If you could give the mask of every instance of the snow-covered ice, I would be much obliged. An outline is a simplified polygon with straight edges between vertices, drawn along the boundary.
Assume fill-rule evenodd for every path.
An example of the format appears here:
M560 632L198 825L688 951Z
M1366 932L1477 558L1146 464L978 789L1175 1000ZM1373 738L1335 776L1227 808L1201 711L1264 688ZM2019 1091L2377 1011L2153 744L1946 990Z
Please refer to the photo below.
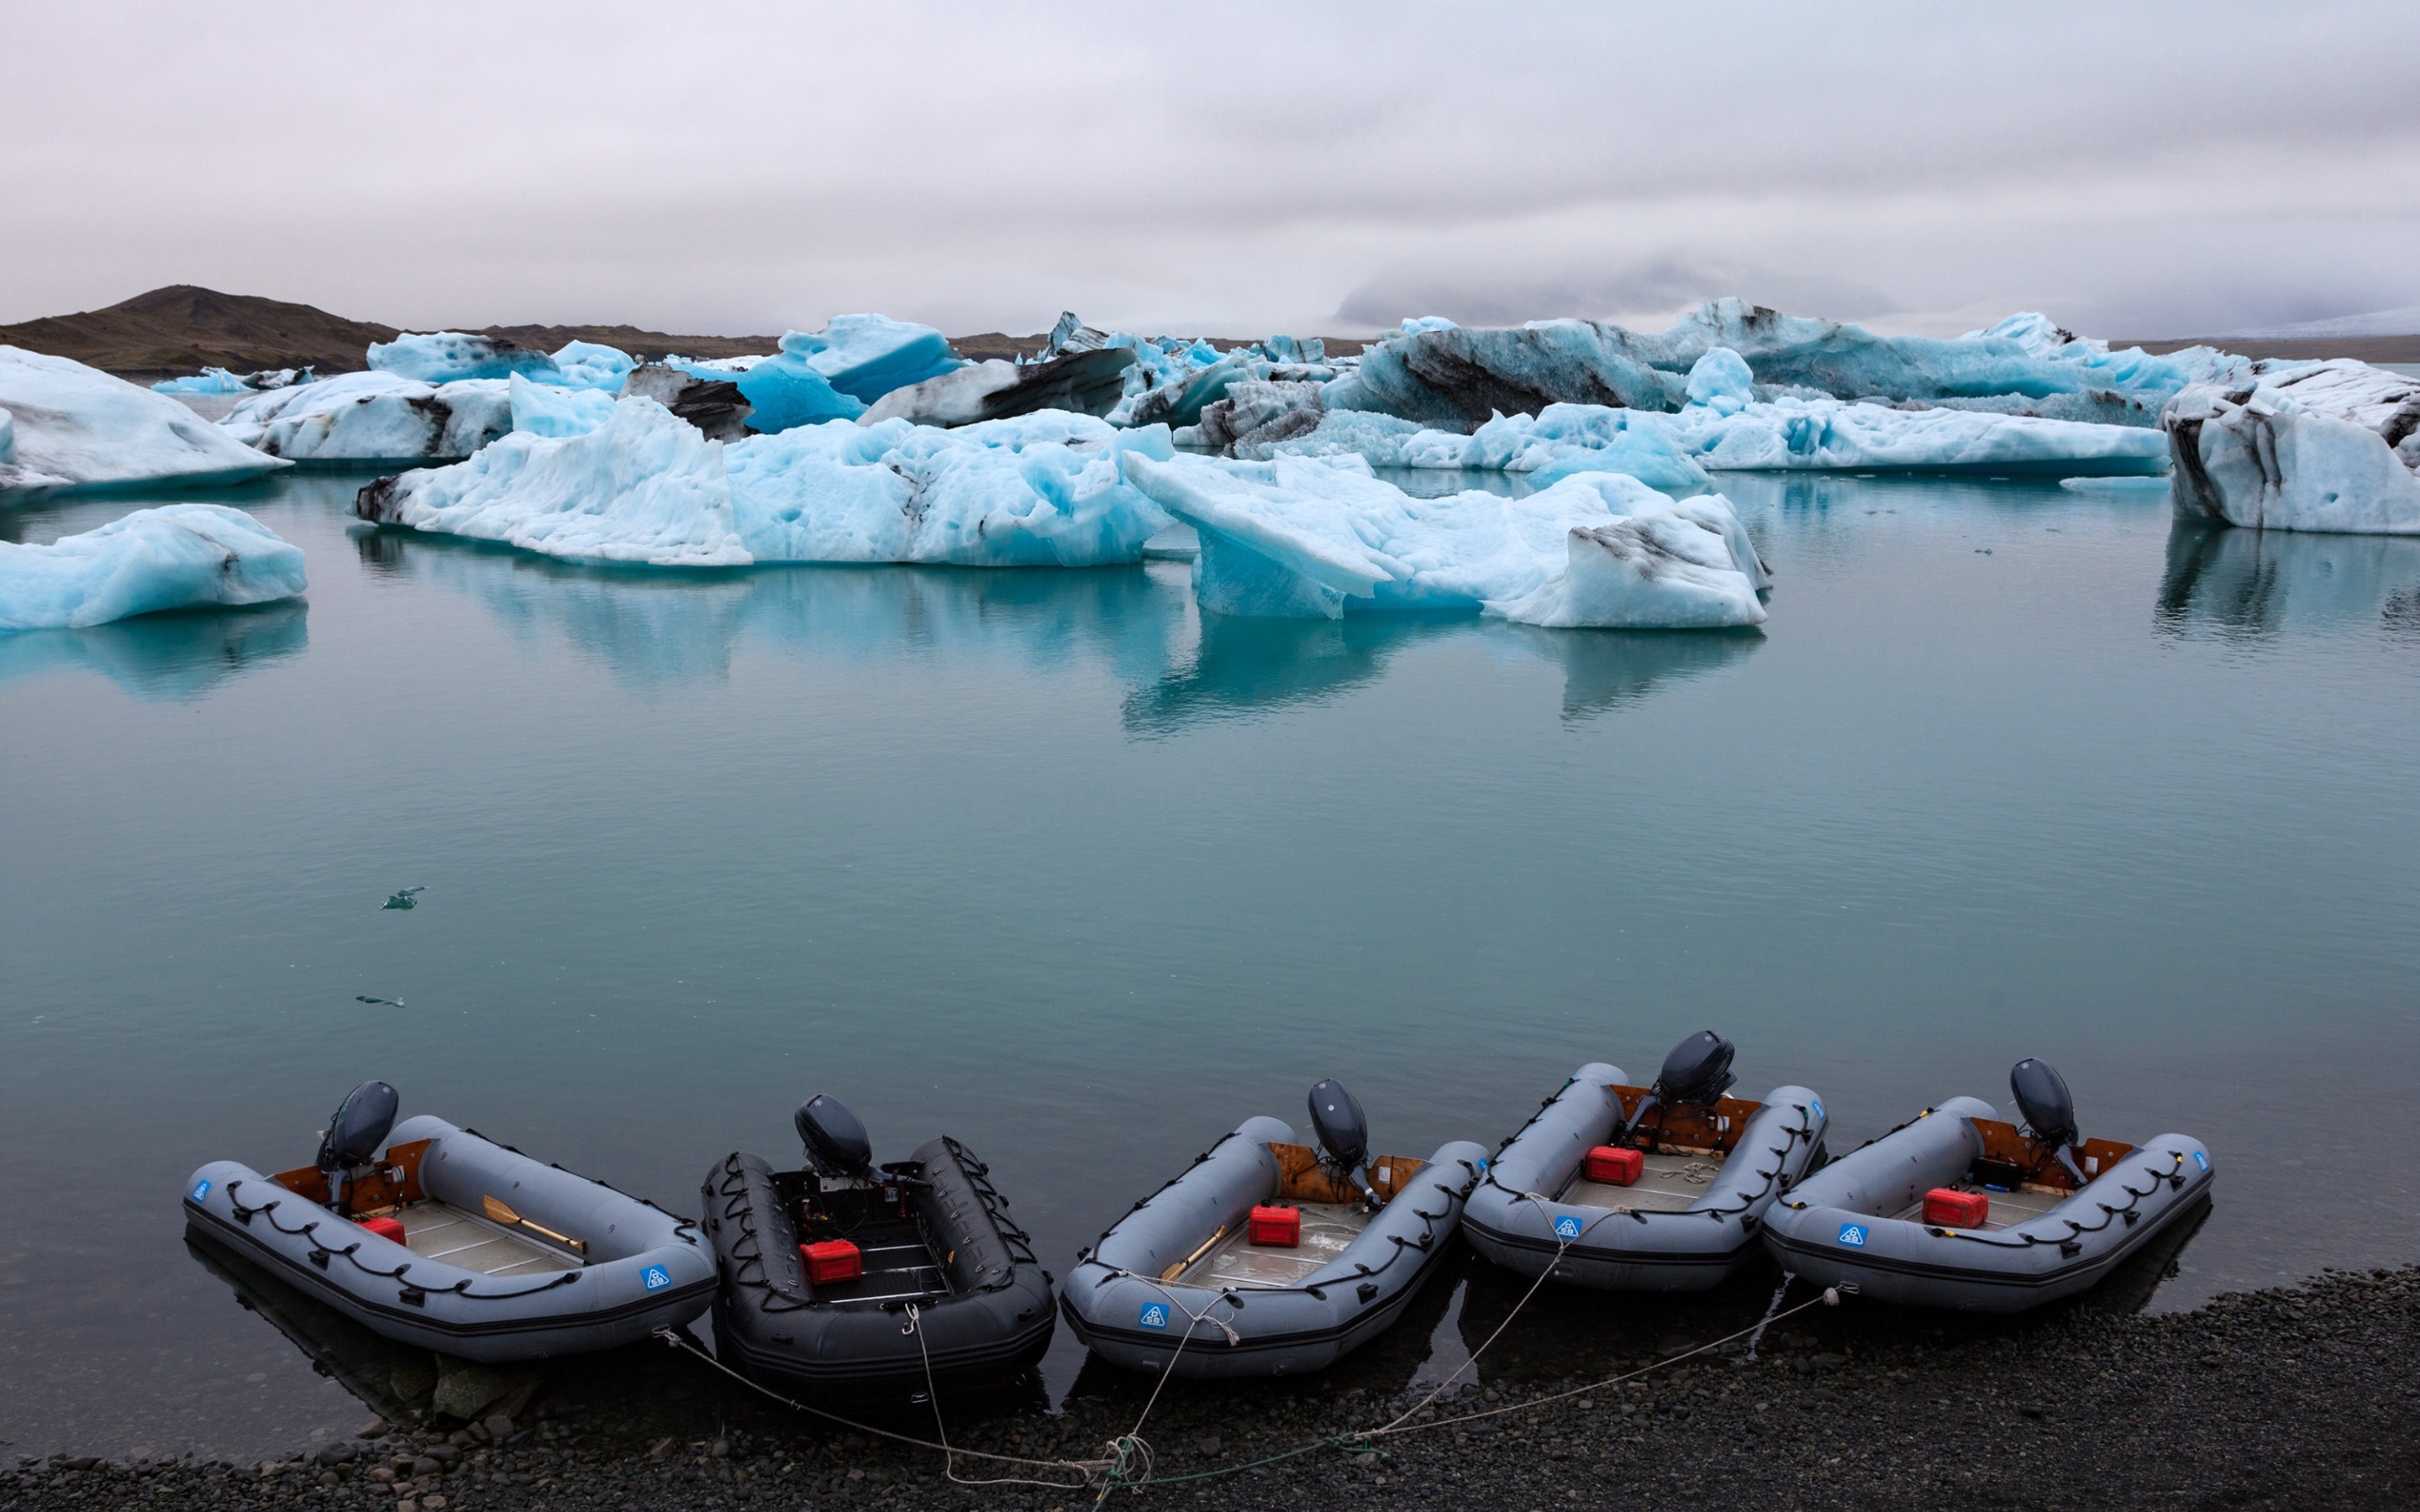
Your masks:
M617 402L608 423L588 434L559 438L513 432L454 466L413 471L366 486L355 502L355 515L371 521L504 543L564 558L661 566L700 567L744 565L752 560L734 524L730 486L722 469L722 446L649 398L632 397Z
M2180 515L2258 529L2364 533L2420 534L2420 381L2348 359L2323 363L2258 363L2248 378L2191 386L2176 395L2161 420L2174 457L2176 507Z
M401 333L393 343L372 344L365 349L368 369L434 385L467 379L503 379L515 373L550 381L561 375L553 359L546 353L492 336L444 332L428 333Z
M515 432L457 466L409 472L365 487L354 510L362 518L500 542L570 559L678 566L732 566L762 562L902 563L990 566L1084 566L1140 561L1142 543L1170 524L1167 515L1120 475L1121 456L1172 455L1164 426L1121 433L1096 418L1050 410L948 430L894 420L869 425L836 421L728 443L713 441L650 398L626 396L597 430L561 437Z
M166 609L261 604L300 594L306 585L302 552L245 513L220 505L187 503L140 510L92 531L39 546L0 542L0 631L86 626Z
M505 378L474 378L434 384L386 372L372 371L349 374L245 398L219 424L223 433L271 456L313 460L396 461L468 456L512 427L511 390Z
M0 346L0 494L18 489L225 484L251 478L287 465L249 449L225 431L202 420L182 403L68 359Z
M1679 503L1622 473L1581 472L1518 500L1479 491L1419 500L1371 475L1367 464L1281 456L1267 464L1181 456L1165 462L1129 455L1124 470L1137 486L1201 533L1193 579L1201 607L1214 613L1277 618L1339 618L1352 601L1378 609L1477 609L1533 624L1704 629L1760 624L1765 615L1756 591L1771 580L1727 501L1712 495Z

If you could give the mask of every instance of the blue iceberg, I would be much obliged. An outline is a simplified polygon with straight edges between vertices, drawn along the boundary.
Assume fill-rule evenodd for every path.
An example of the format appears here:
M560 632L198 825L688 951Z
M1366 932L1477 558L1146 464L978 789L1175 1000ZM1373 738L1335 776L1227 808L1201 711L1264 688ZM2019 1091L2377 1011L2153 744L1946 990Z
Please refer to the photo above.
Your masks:
M550 380L570 388L617 392L637 363L629 354L606 345L574 339L551 356L557 374Z
M946 338L935 328L892 320L876 313L835 316L821 333L788 332L780 341L782 355L801 359L839 392L867 405L893 390L939 377L969 364L949 347Z
M614 414L617 394L594 388L569 388L534 383L516 373L508 381L508 400L513 432L554 438L584 435L600 427Z
M167 609L253 605L296 596L306 587L302 552L245 513L220 505L192 503L140 510L95 530L40 546L0 543L0 631L88 626Z

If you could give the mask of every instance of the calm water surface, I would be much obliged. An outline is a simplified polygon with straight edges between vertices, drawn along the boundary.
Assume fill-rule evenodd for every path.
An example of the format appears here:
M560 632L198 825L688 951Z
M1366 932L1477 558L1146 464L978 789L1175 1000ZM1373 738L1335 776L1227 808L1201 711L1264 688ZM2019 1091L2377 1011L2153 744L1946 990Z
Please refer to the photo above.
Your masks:
M2420 824L2420 541L2176 532L2160 493L1978 482L1726 479L1779 578L1763 636L1563 633L1444 618L1301 625L1201 620L1180 563L1078 573L814 569L686 576L594 570L349 524L354 477L318 473L225 493L308 551L308 603L0 638L0 1436L9 1452L278 1449L362 1412L186 1255L176 1204L183 1176L208 1157L298 1165L340 1094L375 1074L430 1110L690 1212L706 1165L734 1147L790 1155L789 1109L826 1089L863 1115L885 1159L947 1130L987 1157L1052 1268L1245 1115L1299 1116L1311 1080L1342 1075L1370 1108L1378 1148L1420 1155L1449 1137L1501 1138L1580 1061L1609 1058L1644 1079L1682 1033L1712 1025L1739 1041L1743 1092L1799 1079L1826 1095L1837 1151L1957 1092L2005 1102L2008 1065L2037 1054L2062 1067L2095 1134L2198 1133L2222 1161L2218 1206L2156 1306L2348 1265L2412 1260ZM0 533L35 542L96 526L142 501L116 498L0 512ZM1064 1334L1046 1373L1063 1391L1081 1360Z

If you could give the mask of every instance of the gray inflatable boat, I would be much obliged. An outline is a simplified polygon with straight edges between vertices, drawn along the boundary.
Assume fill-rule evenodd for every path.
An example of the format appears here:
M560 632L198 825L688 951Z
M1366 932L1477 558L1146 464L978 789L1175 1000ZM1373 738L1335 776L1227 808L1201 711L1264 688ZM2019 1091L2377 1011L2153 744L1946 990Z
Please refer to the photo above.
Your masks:
M428 1115L395 1123L396 1092L373 1081L349 1096L324 1137L318 1165L268 1176L232 1160L205 1164L187 1181L183 1205L190 1225L387 1338L473 1361L496 1363L612 1349L696 1318L712 1301L717 1273L694 1223Z
M1467 1202L1464 1236L1481 1255L1521 1274L1602 1289L1674 1291L1710 1288L1761 1255L1759 1230L1770 1208L1817 1163L1826 1123L1822 1099L1806 1088L1790 1084L1771 1090L1761 1103L1726 1097L1731 1047L1710 1030L1682 1042L1652 1088L1635 1087L1617 1066L1585 1064L1500 1150ZM1591 1151L1635 1150L1619 1174L1627 1183L1590 1179Z
M1972 1097L1953 1098L1889 1134L1835 1161L1799 1185L1769 1214L1764 1240L1785 1270L1811 1282L1887 1303L2003 1313L2017 1312L2076 1294L2093 1286L2202 1204L2215 1176L2207 1146L2187 1135L2164 1133L2135 1146L2079 1136L2064 1083L2041 1061L2026 1060L2011 1075L2024 1126L2001 1120L1993 1105Z
M1485 1165L1485 1149L1470 1141L1450 1141L1426 1161L1368 1154L1359 1107L1331 1080L1312 1088L1313 1120L1321 1149L1295 1142L1295 1130L1274 1117L1250 1118L1180 1176L1134 1208L1084 1254L1062 1290L1062 1306L1077 1335L1108 1362L1125 1368L1199 1378L1273 1376L1314 1371L1332 1364L1391 1324L1445 1257L1466 1198Z

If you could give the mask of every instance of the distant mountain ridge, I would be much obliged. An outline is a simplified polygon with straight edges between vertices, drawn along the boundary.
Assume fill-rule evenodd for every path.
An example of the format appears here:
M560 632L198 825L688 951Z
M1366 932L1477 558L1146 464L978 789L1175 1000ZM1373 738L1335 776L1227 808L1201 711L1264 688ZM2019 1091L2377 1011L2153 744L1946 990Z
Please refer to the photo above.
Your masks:
M0 344L74 360L130 379L146 380L194 373L208 365L240 372L310 365L324 375L365 368L367 345L393 340L400 332L394 326L342 317L311 306L178 284L153 290L101 310L41 318L0 328ZM551 351L574 339L599 342L647 358L674 351L702 359L772 352L779 338L672 335L628 326L548 326L486 327L483 332Z

